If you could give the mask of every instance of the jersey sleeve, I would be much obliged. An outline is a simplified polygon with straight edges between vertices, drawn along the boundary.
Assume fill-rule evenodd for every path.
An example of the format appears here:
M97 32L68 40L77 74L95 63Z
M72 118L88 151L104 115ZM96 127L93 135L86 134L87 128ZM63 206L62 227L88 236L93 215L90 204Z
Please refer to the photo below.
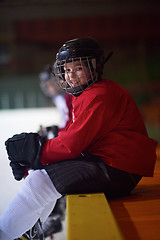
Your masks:
M48 164L59 161L67 159L71 159L76 157L78 156L83 152L84 152L87 147L92 144L96 141L98 132L99 132L101 127L103 123L103 113L101 113L105 111L103 104L101 104L101 101L96 102L98 101L94 98L77 117L76 115L75 118L73 122L69 125L68 129L59 133L58 137L49 140L45 143L41 156L41 162L44 164Z

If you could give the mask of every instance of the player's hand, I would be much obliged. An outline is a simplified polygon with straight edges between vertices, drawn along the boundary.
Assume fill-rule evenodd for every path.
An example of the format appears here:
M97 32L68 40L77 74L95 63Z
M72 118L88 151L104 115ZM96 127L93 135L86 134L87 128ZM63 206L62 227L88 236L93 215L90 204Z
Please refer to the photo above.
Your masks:
M10 165L12 169L12 172L15 179L15 180L19 181L26 175L27 169L25 166L22 166L18 163L12 162L11 160Z
M5 142L6 148L8 155L9 160L13 163L17 163L21 166L25 167L29 169L41 169L43 168L43 164L40 161L40 156L42 148L44 143L38 133L22 133L21 134L17 134L10 138Z

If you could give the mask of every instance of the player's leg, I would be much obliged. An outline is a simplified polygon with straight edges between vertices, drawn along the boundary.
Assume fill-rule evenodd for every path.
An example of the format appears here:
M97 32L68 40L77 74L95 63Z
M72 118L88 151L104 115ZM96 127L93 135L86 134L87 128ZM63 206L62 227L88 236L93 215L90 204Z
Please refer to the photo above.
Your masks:
M38 220L34 226L20 237L13 240L32 240L30 239L34 240L32 239L37 240L45 240L45 238L43 232L42 225L40 220Z
M23 185L20 192L18 193L8 205L6 209L0 218L0 240L7 240L11 239L12 240L20 236L28 230L33 227L33 226L41 216L43 212L43 221L52 210L53 208L53 202L56 203L56 200L62 196L56 189L54 186L45 170L36 170L31 173L24 181ZM44 212L47 206L47 212L45 215ZM51 203L50 208L52 209L48 209L49 203Z
M56 163L46 166L46 170L48 173L53 183L56 188L62 195L75 193L101 192L105 192L108 197L112 197L124 195L129 193L137 184L141 178L140 176L116 169L109 166L104 163L99 157L95 156L85 156L83 157L81 156L75 159L67 160Z
M64 220L65 216L66 201L66 197L65 196L57 200L55 207L54 206L53 210L49 216L43 224L43 228L44 236L47 237L58 232L62 231L62 220Z

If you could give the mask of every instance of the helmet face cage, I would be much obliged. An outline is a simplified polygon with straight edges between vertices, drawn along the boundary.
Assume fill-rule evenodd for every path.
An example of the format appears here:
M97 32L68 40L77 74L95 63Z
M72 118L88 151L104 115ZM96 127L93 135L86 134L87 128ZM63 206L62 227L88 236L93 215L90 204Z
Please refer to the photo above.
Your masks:
M88 56L89 57L84 56L86 57L75 57L69 58L62 60L57 59L54 70L55 75L60 85L68 94L75 95L75 96L80 94L87 88L97 81L98 76L96 72L96 59L93 58ZM73 74L72 76L71 78L71 74Z
M61 87L68 93L74 95L79 95L87 88L97 81L101 79L102 71L103 73L104 57L104 52L98 42L94 39L89 37L79 38L73 39L68 41L63 44L56 56L56 61L54 67L54 73Z

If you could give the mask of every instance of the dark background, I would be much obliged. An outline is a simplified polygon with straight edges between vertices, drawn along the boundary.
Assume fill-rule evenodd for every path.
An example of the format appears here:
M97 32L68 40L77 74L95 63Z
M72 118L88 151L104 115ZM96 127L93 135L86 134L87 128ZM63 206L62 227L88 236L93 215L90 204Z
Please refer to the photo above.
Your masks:
M104 72L104 76L119 83L131 93L140 108L150 135L158 139L160 134L160 39L160 0L48 0L0 0L0 109L30 108L37 107L45 107L51 105L50 101L43 96L39 87L39 81L38 74L43 68L45 64L53 63L55 59L55 54L64 42L70 39L78 37L87 36L95 37L102 45L107 55L112 49L115 53L110 60L105 66Z

